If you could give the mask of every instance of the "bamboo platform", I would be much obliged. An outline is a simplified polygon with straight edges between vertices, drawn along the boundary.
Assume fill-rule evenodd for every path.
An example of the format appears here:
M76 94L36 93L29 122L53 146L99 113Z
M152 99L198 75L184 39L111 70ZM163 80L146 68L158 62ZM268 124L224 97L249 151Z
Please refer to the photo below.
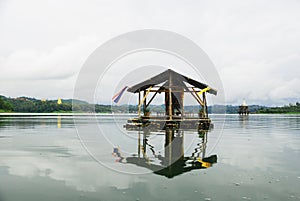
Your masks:
M205 130L209 130L213 125L210 119L208 118L198 118L194 117L184 118L176 118L168 119L170 118L166 116L164 117L161 116L157 117L147 117L133 118L128 120L126 125L123 126L128 130L138 130L141 128L148 128L152 130L165 130L166 128L183 129L190 129Z

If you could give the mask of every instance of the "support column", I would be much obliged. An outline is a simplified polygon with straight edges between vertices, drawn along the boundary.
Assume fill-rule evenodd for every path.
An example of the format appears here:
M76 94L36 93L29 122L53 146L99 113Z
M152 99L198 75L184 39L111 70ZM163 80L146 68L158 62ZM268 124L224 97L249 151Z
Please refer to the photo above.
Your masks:
M184 91L183 89L180 95L180 99L182 100L180 100L181 114L181 118L183 118L184 114Z
M172 114L173 116L172 111L172 91L170 87L169 89L169 119L172 120Z
M173 112L172 97L173 77L171 72L169 72L169 88L168 86L169 94L169 120L172 120L173 113L172 110Z
M203 104L204 102L203 106L203 110L205 118L209 117L208 116L208 112L207 107L206 95L204 91L203 93Z
M143 112L145 117L146 113L146 90L144 90L144 95L145 99L144 97L143 107Z
M141 102L140 92L139 90L138 97L138 104L140 107ZM140 108L139 106L138 108L138 115L140 118L141 114Z

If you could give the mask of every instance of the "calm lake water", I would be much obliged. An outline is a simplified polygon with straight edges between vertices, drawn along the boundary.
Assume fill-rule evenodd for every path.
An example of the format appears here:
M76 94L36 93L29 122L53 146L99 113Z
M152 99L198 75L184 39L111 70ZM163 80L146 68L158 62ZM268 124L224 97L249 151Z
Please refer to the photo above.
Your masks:
M195 200L219 200L223 201L246 200L300 200L300 115L249 115L249 117L240 117L236 115L210 115L215 128L207 133L199 133L189 130L174 132L170 131L168 135L162 132L136 131L127 131L122 127L130 116L118 116L100 115L96 117L90 116L57 116L0 116L0 201L11 201L98 200L134 200L170 200L174 201ZM173 142L170 137L170 133L174 136Z

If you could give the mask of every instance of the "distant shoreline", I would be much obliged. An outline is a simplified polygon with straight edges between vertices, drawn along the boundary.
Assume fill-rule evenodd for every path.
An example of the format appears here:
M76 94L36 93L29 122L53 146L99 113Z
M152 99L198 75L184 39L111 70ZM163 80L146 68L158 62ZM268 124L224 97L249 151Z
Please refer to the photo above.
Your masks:
M0 111L0 117L11 116L9 117L18 116L41 116L70 116L68 117L75 116L136 116L139 114L129 113L12 113L14 112L10 113L5 112L1 113ZM250 114L247 116L251 116L276 115L300 115L300 113L252 113L254 114ZM229 114L231 113L221 114L214 113L208 115L219 115L238 116L245 117L245 116L237 114Z
M19 113L9 112L1 113L0 111L0 116L113 116L111 115L118 116L131 116L136 115L138 114L121 113L114 114L112 113L70 113L72 112L68 113Z
M11 114L9 113L20 114L24 113L33 114L40 114L45 116L51 114L70 115L74 115L78 113L83 114L128 114L138 114L138 105L115 105L93 104L80 100L72 99L44 100L34 99L36 98L24 97L13 98L2 96L0 94L0 114ZM290 104L285 106L279 107L271 107L256 105L248 105L248 109L251 114L300 114L300 103L296 102L295 104ZM209 105L208 108L208 114L239 114L239 106L235 105ZM184 105L184 113L195 113L195 114L199 112L199 105ZM156 113L156 112L160 113L165 111L165 107L162 103L162 105L150 105L149 108L151 112Z

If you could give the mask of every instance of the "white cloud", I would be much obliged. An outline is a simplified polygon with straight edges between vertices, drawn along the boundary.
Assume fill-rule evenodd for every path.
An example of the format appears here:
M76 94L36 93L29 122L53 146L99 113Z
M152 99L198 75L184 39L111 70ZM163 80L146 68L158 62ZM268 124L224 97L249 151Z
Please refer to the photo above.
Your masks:
M235 67L227 68L223 68L221 72L224 82L226 94L228 101L237 104L236 100L241 101L243 98L251 100L257 104L283 104L288 102L286 101L296 101L296 99L300 97L299 82L298 75L300 74L300 70L297 65L300 63L300 57L297 55L293 55L283 58L275 59L272 61L257 63L253 63L248 60L238 63Z
M176 32L190 38L206 51L218 69L226 91L226 96L229 103L238 104L244 97L250 105L254 103L267 104L281 104L289 100L295 100L299 98L299 92L298 88L299 84L300 20L300 2L295 0L285 1L239 1L235 0L227 1L193 1L189 2L159 1L144 2L136 1L76 1L72 2L52 1L38 1L33 0L25 2L17 1L3 1L0 13L0 41L1 45L0 50L0 93L11 96L25 95L43 97L71 96L76 74L84 61L93 50L107 40L125 32L146 28L164 29ZM35 86L44 86L37 89L31 89Z
M31 49L24 49L17 51L5 58L2 57L0 61L1 70L0 79L0 86L4 94L8 94L14 96L24 95L55 98L58 96L71 97L74 83L75 83L76 77L81 67L88 56L96 47L98 43L96 37L84 37L63 46L59 46L48 52L42 52Z

